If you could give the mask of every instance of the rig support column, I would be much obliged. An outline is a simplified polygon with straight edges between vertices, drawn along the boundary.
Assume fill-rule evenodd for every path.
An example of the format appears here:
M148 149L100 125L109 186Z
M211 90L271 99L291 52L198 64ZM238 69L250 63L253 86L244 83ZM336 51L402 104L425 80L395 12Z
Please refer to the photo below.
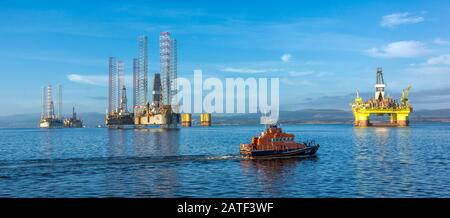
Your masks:
M185 114L183 114L181 115L182 125L184 127L190 127L192 124L191 118L191 114L189 113Z
M354 126L359 126L359 117L357 112L353 111L354 119Z
M398 114L397 115L397 122L398 126L409 126L409 114L405 113L400 113Z
M204 113L200 115L201 126L211 126L211 114L209 113Z
M357 117L358 121L358 126L363 127L370 126L370 114L363 113L359 113Z
M392 113L391 115L390 113L390 124L397 124L397 114L396 113Z

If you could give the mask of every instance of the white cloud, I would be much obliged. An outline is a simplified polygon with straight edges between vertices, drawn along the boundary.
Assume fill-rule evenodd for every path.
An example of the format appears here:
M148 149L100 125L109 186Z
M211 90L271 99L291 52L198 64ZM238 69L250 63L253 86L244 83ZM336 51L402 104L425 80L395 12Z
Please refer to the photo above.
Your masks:
M280 78L280 82L286 85L293 86L308 86L312 87L316 86L316 84L308 80L303 80L305 79L299 80L294 80L291 78L290 78L282 77L284 78Z
M67 76L68 79L73 82L86 84L95 85L99 85L106 86L108 83L108 78L107 76L99 75L88 75L90 76L75 74L71 74Z
M445 40L440 38L437 38L433 40L433 43L437 45L445 45L450 44L450 41Z
M280 82L286 85L293 86L298 85L298 84L291 80L292 79L286 78L282 78L281 77Z
M419 23L424 21L424 18L420 16L414 16L409 13L405 12L406 13L396 13L383 16L380 25L383 27L393 27L399 25L406 24L410 24Z
M402 58L415 57L423 55L427 53L427 50L422 42L416 41L397 41L399 42L394 42L390 43L387 45L380 48L373 48L365 50L364 53L370 56L378 58Z
M291 71L287 73L292 77L298 77L310 75L314 73L313 71Z
M87 75L73 74L69 74L67 77L70 81L78 83L85 84L100 86L108 86L108 76L106 75ZM126 75L125 77L124 75L125 85L129 89L132 85L132 76L130 76Z
M322 61L317 61L313 60L311 61L305 61L304 64L307 65L321 65L325 63Z
M450 65L450 53L448 54L446 54L435 57L429 58L426 63L428 65Z
M317 75L319 77L321 77L333 75L333 73L331 72L325 72L321 71L323 72L318 72Z
M273 72L277 72L281 70L279 69L259 69L243 68L239 68L227 67L223 69L222 70L222 71L227 72L241 73L252 74L260 73Z
M429 76L445 76L444 78L438 77L434 78L433 83L433 87L437 83L447 82L449 80L447 78L450 73L450 67L448 66L439 66L429 65L426 65L422 66L418 66L405 69L405 72L408 73L417 75L422 76L424 75Z
M286 53L281 56L281 60L284 62L288 62L292 59L292 55L288 53Z

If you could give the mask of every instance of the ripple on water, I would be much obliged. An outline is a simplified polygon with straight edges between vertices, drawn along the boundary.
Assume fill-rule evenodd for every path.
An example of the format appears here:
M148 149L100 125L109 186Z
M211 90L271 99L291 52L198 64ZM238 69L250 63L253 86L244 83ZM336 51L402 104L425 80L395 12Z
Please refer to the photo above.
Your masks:
M354 128L350 125L283 125L284 130L295 134L299 140L315 139L321 146L315 158L289 158L258 160L241 160L238 154L239 144L249 141L251 136L262 130L262 126L217 126L209 128L183 128L178 131L136 131L132 130L118 131L103 129L66 129L43 131L36 129L16 129L0 130L0 196L29 197L448 197L450 193L450 136L450 125L435 124L431 125L420 124L405 128Z

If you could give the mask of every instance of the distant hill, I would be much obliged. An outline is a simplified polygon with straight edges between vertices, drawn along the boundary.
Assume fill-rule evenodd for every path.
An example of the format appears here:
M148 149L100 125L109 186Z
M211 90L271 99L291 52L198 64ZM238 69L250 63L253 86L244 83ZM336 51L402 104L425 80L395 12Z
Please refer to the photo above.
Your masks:
M17 114L19 115L1 116L0 117L0 128L31 128L38 127L39 125L39 120L40 114Z
M6 116L0 116L0 128L35 128L39 126L40 114L36 113L37 114L22 114ZM88 127L95 127L100 124L104 124L104 114L93 112L87 113L79 113L78 116L82 119L85 126Z
M329 109L305 109L307 110L289 111L280 111L280 122L285 123L351 123L353 119L350 111L339 110ZM244 114L240 115L236 115L232 116L224 117L213 116L213 123L218 124L258 124L260 120L260 114Z
M353 123L353 116L351 112L352 111L328 109L303 109L305 110L289 111L280 111L280 122L285 123L297 124L304 123ZM34 128L38 126L40 114L18 114L20 115L0 116L0 128ZM212 119L214 125L228 125L251 124L259 124L260 114L213 114ZM410 118L411 122L450 122L450 109L438 109L434 110L423 110L415 111L412 113ZM87 113L79 113L79 116L87 127L94 127L104 124L104 114L93 112ZM194 125L199 122L199 115L193 115L192 117Z

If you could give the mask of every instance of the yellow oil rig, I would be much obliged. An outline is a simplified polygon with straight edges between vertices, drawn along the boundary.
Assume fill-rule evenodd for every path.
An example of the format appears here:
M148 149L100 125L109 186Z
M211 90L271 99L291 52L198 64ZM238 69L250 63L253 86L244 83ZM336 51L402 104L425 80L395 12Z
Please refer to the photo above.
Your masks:
M383 73L381 68L377 68L377 81L375 87L376 89L374 98L368 99L365 103L360 96L357 90L355 101L351 104L354 117L354 125L360 127L371 126L370 117L372 114L376 114L377 116L390 115L390 126L397 126L401 127L409 125L409 115L413 110L413 109L409 102L408 97L410 92L411 86L409 86L403 90L401 98L399 102L390 97L385 95L385 88L386 86L384 82Z

